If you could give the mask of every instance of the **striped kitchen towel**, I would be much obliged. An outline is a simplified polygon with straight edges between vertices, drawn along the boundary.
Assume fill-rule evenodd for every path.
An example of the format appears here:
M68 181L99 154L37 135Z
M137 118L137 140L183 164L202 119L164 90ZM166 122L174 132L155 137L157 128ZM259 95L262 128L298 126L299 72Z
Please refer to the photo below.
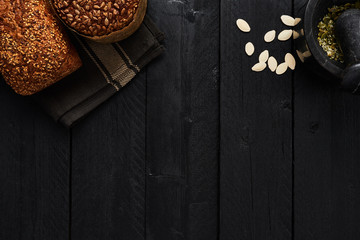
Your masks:
M77 36L73 36L73 41L83 62L82 68L68 77L60 81L52 86L33 96L54 119L68 127L72 126L117 92L134 78L144 66L162 53L164 49L160 42L164 40L164 34L160 32L151 20L146 16L144 22L137 32L127 39L117 43L111 44L102 44L93 42Z

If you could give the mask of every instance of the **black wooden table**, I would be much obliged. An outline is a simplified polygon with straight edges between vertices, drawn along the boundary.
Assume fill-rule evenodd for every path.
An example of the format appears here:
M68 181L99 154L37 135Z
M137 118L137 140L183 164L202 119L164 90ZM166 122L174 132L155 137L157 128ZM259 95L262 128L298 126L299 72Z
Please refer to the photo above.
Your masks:
M0 240L7 240L83 240L99 239L104 240L216 240L343 240L360 239L360 98L343 92L336 85L318 77L298 63L296 71L277 76L268 70L261 73L254 73L250 69L257 59L245 56L244 44L250 40L258 47L255 55L267 48L278 60L293 49L292 41L264 44L262 35L269 30L284 28L279 19L282 14L292 14L298 0L150 0L148 13L166 34L166 53L154 62L123 90L70 131L56 124L37 106L25 98L17 96L1 81L0 94ZM237 18L247 19L253 30L248 34L241 33L234 24Z

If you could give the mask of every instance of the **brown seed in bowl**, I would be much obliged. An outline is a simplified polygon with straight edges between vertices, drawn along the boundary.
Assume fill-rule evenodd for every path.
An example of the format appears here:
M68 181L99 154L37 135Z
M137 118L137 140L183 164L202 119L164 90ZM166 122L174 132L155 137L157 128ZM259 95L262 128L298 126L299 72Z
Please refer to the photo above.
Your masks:
M91 37L96 36L100 36L110 34L111 32L120 30L130 24L133 20L138 8L140 0L74 0L69 4L68 0L52 0L55 9L62 20L72 28L81 34L86 35ZM96 26L97 31L92 30L89 26Z

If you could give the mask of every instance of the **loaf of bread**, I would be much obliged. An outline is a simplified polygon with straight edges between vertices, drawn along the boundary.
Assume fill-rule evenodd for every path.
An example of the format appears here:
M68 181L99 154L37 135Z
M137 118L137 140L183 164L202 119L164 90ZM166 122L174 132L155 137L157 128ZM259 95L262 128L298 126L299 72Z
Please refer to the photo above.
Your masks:
M72 30L83 36L98 42L109 43L122 40L128 37L140 27L146 13L147 5L147 0L94 0L90 1L86 0L51 0L53 7L62 21Z
M13 88L16 93L23 95L32 95L51 85L75 71L82 65L81 61L75 49L71 44L61 24L55 17L47 0L0 0L0 70L6 82Z

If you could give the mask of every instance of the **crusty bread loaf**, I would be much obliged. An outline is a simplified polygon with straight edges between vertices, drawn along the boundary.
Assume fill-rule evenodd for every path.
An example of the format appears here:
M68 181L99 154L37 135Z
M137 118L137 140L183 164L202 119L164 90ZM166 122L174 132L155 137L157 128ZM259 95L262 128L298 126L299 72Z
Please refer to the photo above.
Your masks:
M0 0L0 70L6 82L14 89L16 93L23 95L31 95L49 86L75 71L82 65L81 61L75 49L71 44L59 21L54 17L50 6L47 0Z
M110 43L122 40L133 34L140 26L146 13L147 5L147 0L94 0L90 1L86 0L51 0L53 8L54 8L60 18L68 27L82 36L98 42L106 43Z

